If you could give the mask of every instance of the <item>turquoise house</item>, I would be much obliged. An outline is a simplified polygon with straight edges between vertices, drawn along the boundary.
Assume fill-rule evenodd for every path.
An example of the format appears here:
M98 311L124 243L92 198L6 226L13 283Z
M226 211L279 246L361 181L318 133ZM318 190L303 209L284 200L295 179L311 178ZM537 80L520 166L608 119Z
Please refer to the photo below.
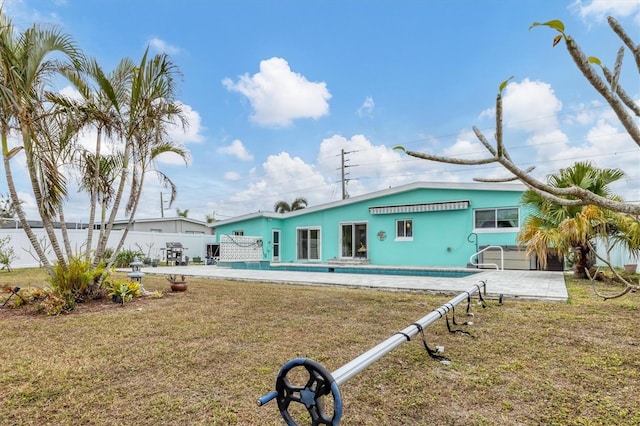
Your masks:
M526 258L523 250L517 247L516 237L527 214L520 205L520 198L526 188L520 184L490 183L446 183L418 182L286 213L259 212L215 222L216 236L219 247L219 260L221 265L237 262L265 262L273 264L363 264L385 266L466 268L472 263L496 263L502 248L505 269L536 269L535 259ZM475 253L488 246L492 248L475 257Z

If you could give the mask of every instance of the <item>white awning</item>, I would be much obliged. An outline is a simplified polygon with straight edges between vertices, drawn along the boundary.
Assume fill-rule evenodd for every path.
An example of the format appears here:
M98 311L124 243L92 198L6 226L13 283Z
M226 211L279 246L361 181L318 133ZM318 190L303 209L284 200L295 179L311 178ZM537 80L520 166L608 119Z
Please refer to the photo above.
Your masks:
M469 200L464 200L462 201L436 202L432 203L411 204L405 205L387 206L369 207L370 214L383 214L406 213L412 213L429 212L440 211L461 210L469 208L470 202Z

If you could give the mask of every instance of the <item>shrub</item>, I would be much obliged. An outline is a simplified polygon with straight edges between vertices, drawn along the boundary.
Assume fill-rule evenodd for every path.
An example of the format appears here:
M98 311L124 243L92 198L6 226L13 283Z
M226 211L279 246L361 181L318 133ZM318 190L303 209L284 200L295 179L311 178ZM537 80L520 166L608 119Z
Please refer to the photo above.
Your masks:
M117 255L114 263L115 267L123 268L128 266L137 258L141 258L145 255L140 251L130 250L121 250Z
M53 270L53 276L49 278L49 282L52 288L58 295L68 302L69 306L73 308L77 302L81 302L91 299L98 299L104 296L103 286L100 284L102 279L106 285L109 281L109 272L105 273L104 264L101 263L97 268L93 269L91 263L77 256L70 258L66 269L59 264L54 265Z
M43 297L34 301L34 306L37 311L45 314L54 316L59 315L63 313L69 312L75 309L75 303L69 303L63 298L53 292L49 291L45 291Z
M5 307L14 308L31 308L38 312L48 315L58 315L73 310L75 303L70 303L51 289L31 288L22 289L12 297ZM11 293L14 289L8 285L3 288L7 293Z
M123 304L131 300L135 297L139 297L141 295L141 291L138 282L132 281L127 281L117 280L111 283L109 295L113 300Z
M7 271L11 272L11 264L17 257L13 248L10 244L11 240L11 236L4 237L0 238L0 261L1 269L7 269Z

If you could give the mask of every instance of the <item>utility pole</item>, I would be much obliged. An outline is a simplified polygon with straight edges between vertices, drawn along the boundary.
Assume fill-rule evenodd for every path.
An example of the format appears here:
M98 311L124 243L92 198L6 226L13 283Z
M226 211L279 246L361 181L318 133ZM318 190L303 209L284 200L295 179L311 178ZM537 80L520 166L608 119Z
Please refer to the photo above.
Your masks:
M341 172L342 192L342 199L346 199L346 190L345 169L345 153L343 148L341 151Z
M342 199L350 198L349 197L349 195L346 190L346 185L348 180L346 177L346 168L352 166L346 165L346 161L349 159L345 159L345 154L349 154L351 152L345 152L345 150L341 148L341 171L342 193Z
M164 218L164 207L163 194L164 193L160 192L160 196L161 214L161 218Z

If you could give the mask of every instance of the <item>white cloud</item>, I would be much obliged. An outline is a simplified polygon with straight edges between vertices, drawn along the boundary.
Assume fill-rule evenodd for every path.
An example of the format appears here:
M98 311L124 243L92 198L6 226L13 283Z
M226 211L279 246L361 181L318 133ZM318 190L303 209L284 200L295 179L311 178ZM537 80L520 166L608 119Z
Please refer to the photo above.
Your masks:
M479 115L479 120L481 120L487 118L494 118L496 113L495 107L491 107L481 111L481 113Z
M239 77L239 81L235 82L226 77L222 82L226 89L244 95L250 102L254 111L251 118L256 124L267 127L289 127L294 119L309 118L317 119L330 113L328 101L331 97L325 82L310 82L301 74L292 72L287 61L281 58L274 57L260 62L260 71L252 76L245 74Z
M59 94L73 100L78 101L82 100L82 96L78 90L73 87L69 85L66 86L59 90Z
M348 193L353 196L418 180L422 178L421 173L426 162L415 159L383 145L374 145L364 135L354 135L349 139L337 134L323 140L320 146L317 160L318 168L329 178L333 177L336 182L341 182L341 149L345 151L346 178L348 179Z
M486 158L492 155L487 150L478 140L474 133L466 131L459 134L454 144L444 149L442 153L445 156L464 159L466 160Z
M202 129L200 116L198 112L192 109L189 105L177 102L182 109L186 122L184 127L176 120L169 124L167 130L168 139L175 145L179 146L186 150L186 159L173 152L168 152L160 154L156 159L157 163L184 166L186 161L186 165L190 165L192 162L191 154L186 145L192 143L201 143L205 140L201 133Z
M158 52L165 53L169 55L175 55L181 52L180 48L172 45L163 40L156 37L152 37L148 42L149 46L154 50Z
M183 128L181 124L176 121L168 128L168 135L171 140L184 144L195 143L201 143L205 140L201 132L205 129L202 125L200 114L189 105L180 102L176 102L181 109L186 121L186 126Z
M241 177L240 173L231 171L232 172L228 172L224 173L223 178L226 180L231 181L235 181L240 180L242 176Z
M621 18L628 17L634 15L638 15L640 11L640 2L636 0L576 0L569 8L573 10L584 19L592 17L597 21L603 21L608 16L612 15Z
M306 163L300 157L292 157L286 152L282 152L276 155L270 155L262 165L261 175L244 190L238 191L231 197L231 203L234 207L235 212L227 213L229 204L225 202L225 214L244 214L248 212L257 210L272 211L274 203L283 200L290 202L300 196L307 198L310 206L326 202L332 195L332 187L322 174L318 172L314 166Z
M357 111L357 115L360 117L366 116L370 116L372 114L375 107L375 103L372 97L368 96L360 107Z
M218 151L220 153L231 155L243 161L250 161L254 159L254 156L248 152L240 139L235 139L230 145L223 147L219 148Z
M557 113L562 109L562 103L556 96L550 84L541 82L524 79L521 83L513 82L506 87L503 99L503 121L506 128L516 129L538 133L545 133L558 127Z
M585 126L594 123L596 120L598 112L597 111L603 107L603 102L593 101L589 105L581 104L576 107L573 112L563 118L563 124L576 124Z

